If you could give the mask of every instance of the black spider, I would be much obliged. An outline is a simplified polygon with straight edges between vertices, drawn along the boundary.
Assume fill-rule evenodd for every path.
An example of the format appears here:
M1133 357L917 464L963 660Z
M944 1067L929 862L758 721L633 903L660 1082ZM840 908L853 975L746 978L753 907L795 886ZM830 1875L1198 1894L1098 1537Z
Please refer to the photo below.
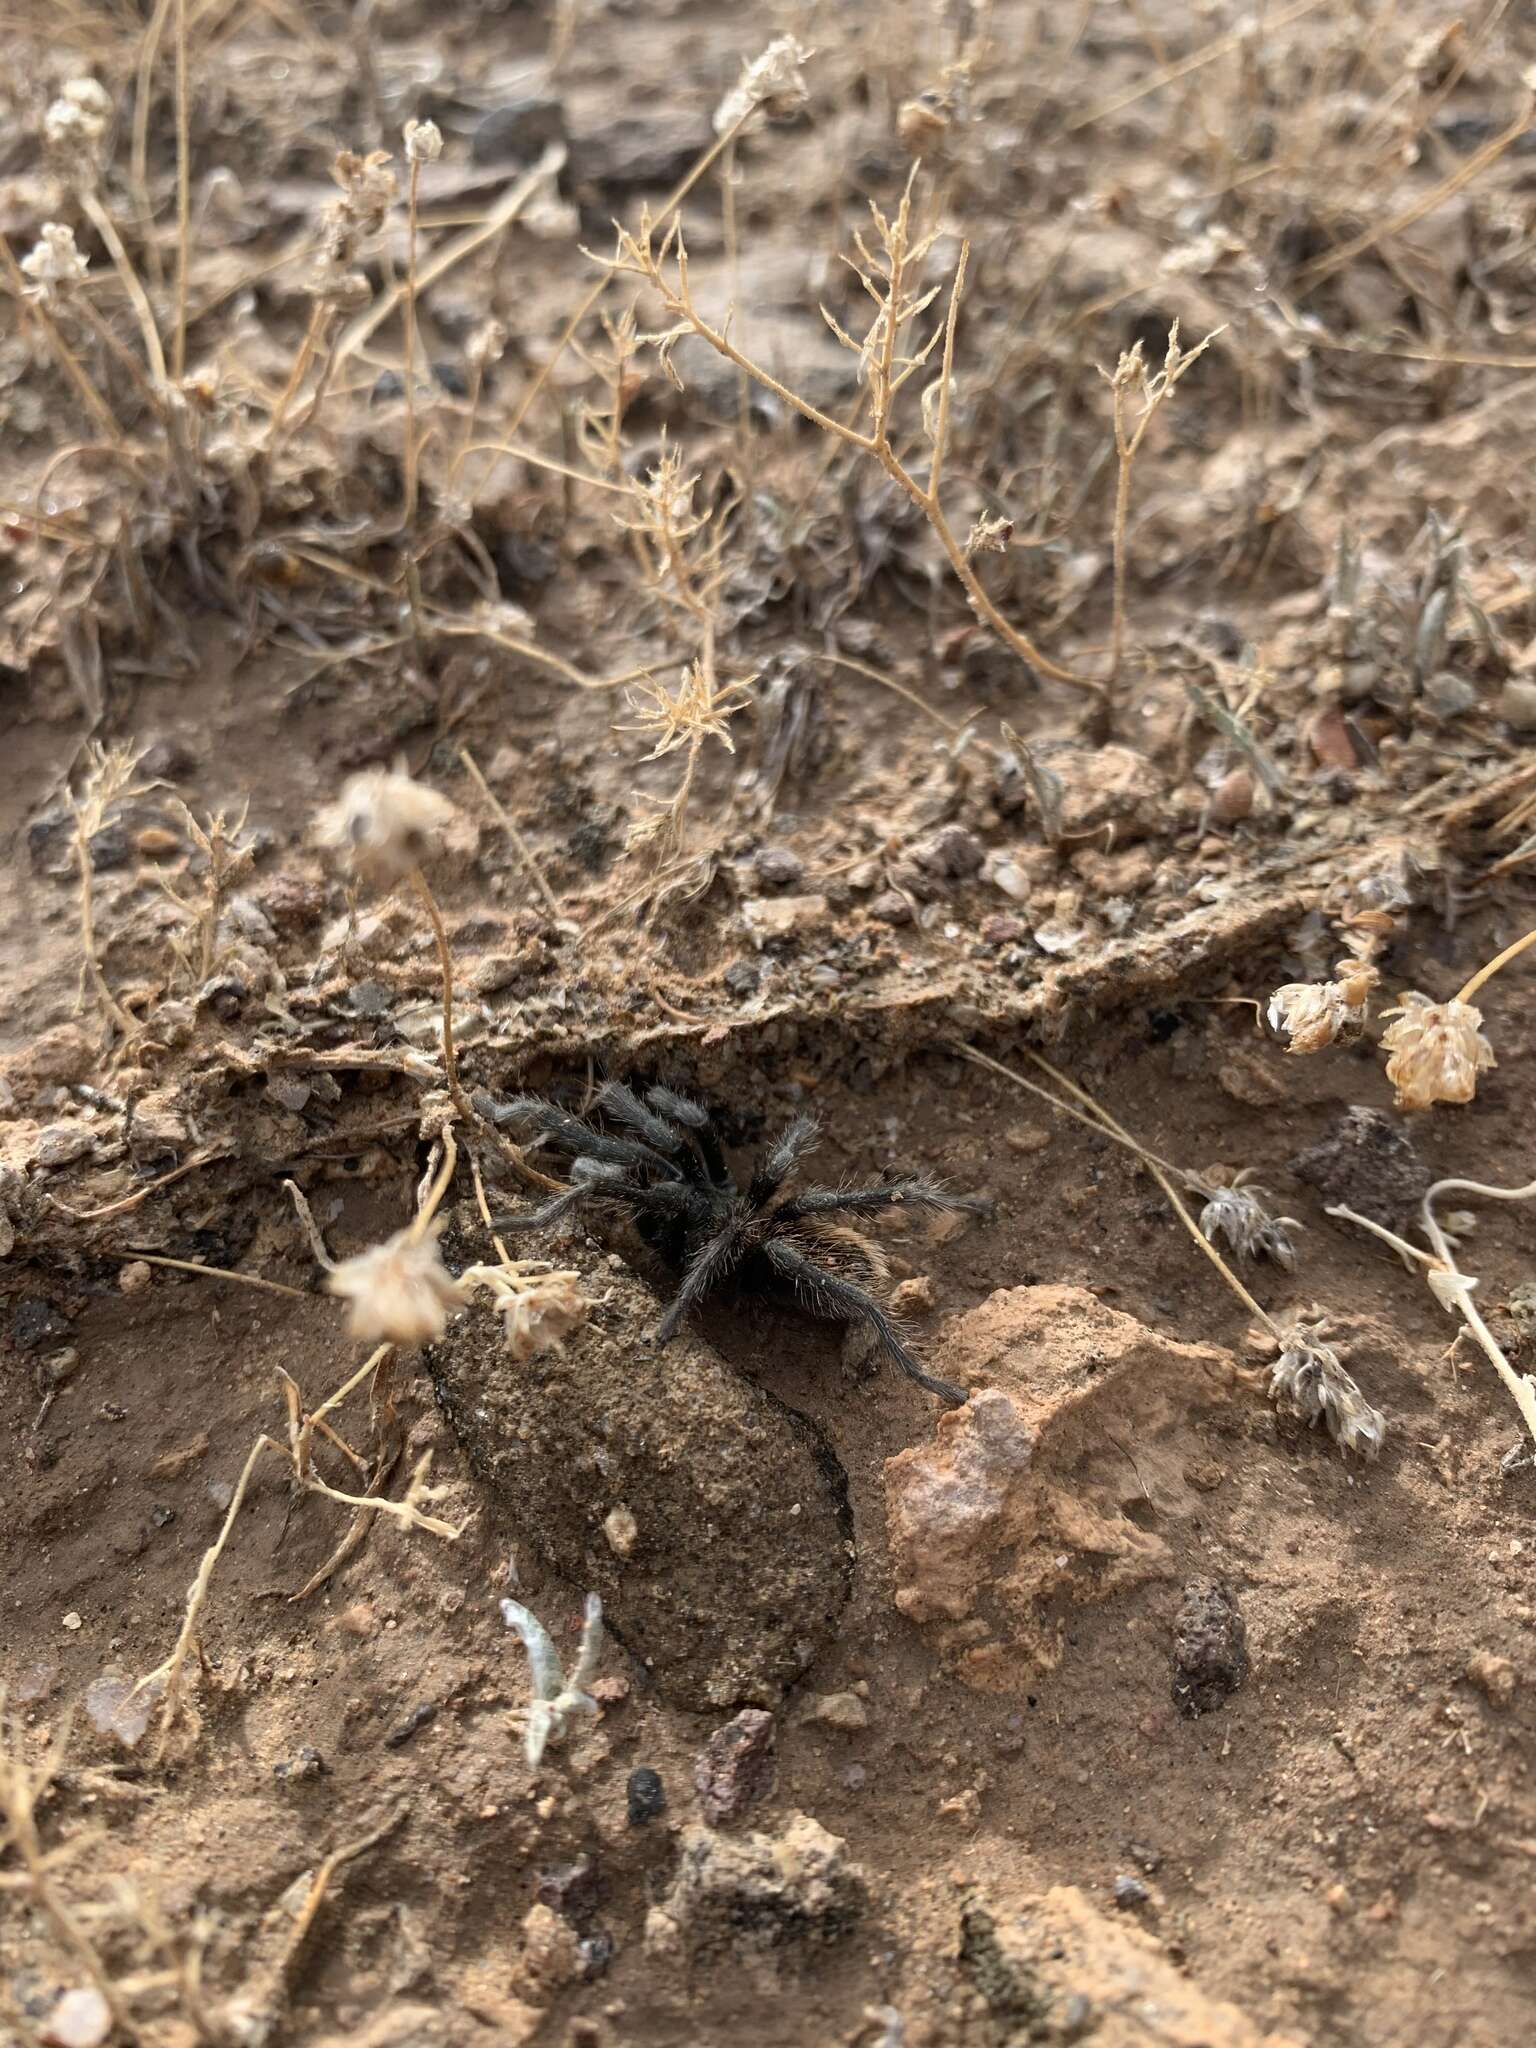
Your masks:
M789 1288L810 1313L835 1320L865 1322L888 1357L917 1384L957 1406L967 1398L964 1390L924 1372L868 1282L884 1278L878 1249L839 1219L867 1217L894 1208L991 1213L990 1198L950 1194L925 1175L907 1175L873 1187L849 1189L810 1188L785 1197L784 1184L818 1140L816 1119L797 1116L774 1143L743 1191L733 1180L705 1109L664 1087L650 1087L644 1100L625 1086L609 1083L594 1104L615 1129L603 1129L537 1097L498 1105L497 1119L533 1129L541 1142L568 1154L570 1185L533 1211L496 1219L497 1231L543 1228L585 1204L611 1205L633 1214L646 1237L682 1269L681 1286L654 1333L658 1346L671 1341L691 1311L730 1278L751 1289Z

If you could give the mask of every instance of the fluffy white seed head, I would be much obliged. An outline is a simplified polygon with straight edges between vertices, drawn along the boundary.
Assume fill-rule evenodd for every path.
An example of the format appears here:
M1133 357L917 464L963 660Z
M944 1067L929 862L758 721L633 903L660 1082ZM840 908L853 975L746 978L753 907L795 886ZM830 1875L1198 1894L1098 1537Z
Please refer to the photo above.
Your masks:
M443 139L435 122L412 119L405 123L403 133L405 154L408 162L415 164L437 161L443 151Z
M442 1264L437 1240L442 1225L436 1223L418 1238L408 1229L337 1265L327 1279L327 1290L349 1302L348 1333L365 1344L386 1342L409 1347L437 1341L445 1331L449 1312L463 1303L464 1290Z
M56 222L45 222L41 228L38 242L21 259L20 268L31 281L29 295L48 304L87 277L88 260L77 247L73 231L69 226Z
M725 134L754 109L761 107L771 118L782 119L791 116L806 104L810 93L802 69L813 53L791 35L776 37L757 58L744 63L739 81L719 104L712 121L717 134Z
M320 814L316 830L321 843L340 850L358 877L382 886L392 886L441 852L444 833L457 812L449 800L402 772L371 770L349 778L337 799Z

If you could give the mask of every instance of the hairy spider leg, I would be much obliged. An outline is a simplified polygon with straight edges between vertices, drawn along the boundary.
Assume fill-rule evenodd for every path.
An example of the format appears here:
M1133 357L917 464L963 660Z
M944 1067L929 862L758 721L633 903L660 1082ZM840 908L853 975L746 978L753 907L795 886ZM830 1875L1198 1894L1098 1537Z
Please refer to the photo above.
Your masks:
M685 1132L703 1165L708 1185L728 1190L734 1186L708 1113L703 1106L663 1086L657 1085L647 1090L647 1099L651 1106Z
M683 1133L665 1117L643 1103L628 1087L616 1082L608 1082L598 1093L594 1105L637 1133L645 1143L661 1154L672 1157L682 1150L684 1143Z
M801 1160L814 1149L819 1135L819 1124L813 1116L803 1115L793 1120L777 1140L750 1183L747 1198L749 1207L756 1211L770 1201Z
M765 1258L781 1276L793 1284L800 1302L815 1315L838 1321L862 1320L872 1328L883 1351L914 1382L954 1406L960 1406L969 1398L965 1390L925 1372L904 1344L894 1324L876 1298L853 1283L824 1269L794 1246L780 1239L770 1239L760 1247Z
M983 1195L962 1195L951 1193L924 1175L902 1177L876 1187L857 1189L810 1189L790 1199L775 1213L779 1221L787 1222L839 1212L869 1216L887 1208L909 1207L935 1211L957 1211L986 1215L994 1208L990 1198Z
M689 1262L676 1294L655 1330L654 1341L659 1348L670 1342L692 1310L723 1282L752 1247L749 1217L736 1216L707 1240ZM707 1203L708 1198L700 1196L701 1203Z

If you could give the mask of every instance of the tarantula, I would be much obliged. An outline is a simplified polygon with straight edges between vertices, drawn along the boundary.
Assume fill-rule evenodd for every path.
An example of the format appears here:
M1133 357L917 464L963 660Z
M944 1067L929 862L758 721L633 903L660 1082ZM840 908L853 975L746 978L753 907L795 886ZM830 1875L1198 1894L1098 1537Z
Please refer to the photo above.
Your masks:
M867 1188L810 1188L784 1196L784 1185L818 1140L818 1122L811 1116L796 1116L769 1149L743 1191L732 1177L707 1113L701 1106L664 1087L648 1088L644 1099L618 1083L602 1088L594 1105L617 1130L602 1129L542 1099L525 1097L497 1107L497 1119L533 1128L540 1141L569 1155L570 1185L531 1212L495 1219L497 1231L543 1228L588 1203L630 1211L647 1239L683 1271L680 1287L653 1335L658 1347L670 1342L692 1310L731 1278L749 1288L791 1290L803 1308L822 1318L867 1324L885 1355L914 1382L954 1406L966 1401L965 1390L923 1371L870 1284L884 1278L884 1262L876 1247L840 1219L870 1217L893 1207L990 1214L989 1197L949 1193L927 1176L912 1174Z

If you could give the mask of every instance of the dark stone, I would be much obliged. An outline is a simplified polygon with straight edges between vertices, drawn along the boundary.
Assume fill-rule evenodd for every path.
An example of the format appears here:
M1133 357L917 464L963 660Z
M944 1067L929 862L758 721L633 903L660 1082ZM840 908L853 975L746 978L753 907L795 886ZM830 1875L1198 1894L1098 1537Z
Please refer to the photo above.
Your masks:
M669 108L661 112L608 119L591 134L571 138L572 177L579 184L600 187L606 196L643 187L672 187L715 140L708 118L681 116Z
M30 1351L45 1343L65 1337L70 1333L70 1323L50 1302L36 1298L28 1298L21 1301L13 1312L10 1325L11 1342L20 1350Z
M460 365L449 358L433 361L431 366L432 374L439 387L452 396L462 398L468 397L468 382Z
M119 823L109 823L90 836L89 847L92 870L99 873L120 871L128 867L132 860L132 846L126 829Z
M1187 1583L1174 1627L1172 1694L1179 1711L1191 1719L1220 1707L1245 1681L1249 1669L1246 1626L1233 1591L1222 1582L1198 1578Z
M421 1730L436 1720L439 1708L433 1703L426 1702L413 1709L404 1722L385 1738L385 1746L392 1749L402 1748Z
M485 114L475 127L470 144L470 161L475 166L510 163L534 163L549 143L567 139L563 102L547 96L531 96L514 100Z
M1115 1905L1123 1910L1136 1910L1146 1905L1152 1896L1149 1887L1139 1879L1128 1875L1120 1875L1115 1878L1113 1893Z
M386 985L375 980L364 980L353 985L348 994L350 1005L356 1014L371 1019L381 1018L387 1014L393 1001L392 993Z
M140 757L138 765L141 774L150 779L176 781L190 774L196 766L196 758L188 746L177 738L164 737L151 742Z
M56 808L40 813L29 821L26 834L28 854L34 869L54 876L66 873L75 865L73 848L74 836L74 820L68 809Z
M324 1775L327 1768L320 1752L310 1745L299 1749L296 1759L280 1762L273 1767L273 1777L280 1782L295 1782L312 1780Z
M757 990L759 983L759 971L755 965L745 960L733 961L725 970L723 980L726 991L738 999L748 997Z
M156 1506L151 1510L150 1519L154 1527L158 1529L170 1526L176 1519L176 1510L169 1506Z
M377 377L370 391L370 404L385 403L401 398L404 393L404 381L401 373L391 370L386 370Z
M798 886L804 878L804 865L798 855L786 847L765 847L756 854L754 861L755 872L762 883L770 887L791 888Z
M1291 1172L1317 1191L1324 1204L1346 1206L1382 1225L1398 1231L1414 1217L1432 1178L1401 1121L1383 1110L1359 1105L1350 1107L1325 1139L1291 1161Z
M772 1794L776 1775L776 1728L772 1714L748 1707L712 1734L694 1762L694 1783L703 1817L712 1826L737 1818L752 1805Z
M526 589L540 587L550 582L559 570L559 556L555 549L539 541L515 534L501 537L492 554L502 594L511 597Z
M651 1768L642 1766L631 1772L626 1785L627 1814L630 1825L640 1826L659 1816L666 1810L667 1801L664 1783L658 1772Z
M577 1948L581 1961L583 1977L589 1981L605 1974L612 1962L616 1947L613 1935L606 1930L598 1930L578 1941Z
M948 879L962 879L978 872L985 862L985 849L973 833L959 824L950 824L936 831L914 849L914 858L929 873Z
M879 922L894 926L904 925L911 922L913 914L911 904L900 891L888 889L877 895L870 904L870 915Z

